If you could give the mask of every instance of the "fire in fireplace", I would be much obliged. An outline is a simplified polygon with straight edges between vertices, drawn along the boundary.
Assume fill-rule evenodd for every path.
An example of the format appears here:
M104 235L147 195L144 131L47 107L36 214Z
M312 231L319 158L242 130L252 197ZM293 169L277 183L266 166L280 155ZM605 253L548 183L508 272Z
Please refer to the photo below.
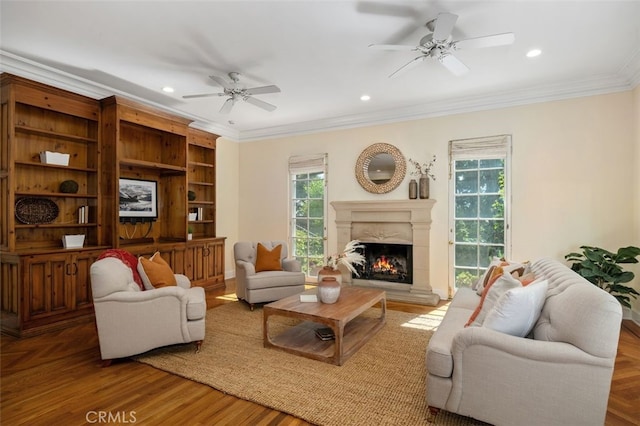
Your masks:
M365 257L365 264L361 266L356 266L359 277L353 274L353 278L384 281L399 283L412 284L412 273L413 269L412 260L412 246L403 244L362 243L365 247L358 251Z

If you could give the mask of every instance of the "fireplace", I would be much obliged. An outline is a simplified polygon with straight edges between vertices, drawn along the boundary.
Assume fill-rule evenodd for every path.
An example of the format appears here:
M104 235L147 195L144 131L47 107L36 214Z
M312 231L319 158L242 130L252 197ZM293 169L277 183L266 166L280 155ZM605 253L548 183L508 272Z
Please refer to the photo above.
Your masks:
M412 284L412 275L413 271L412 258L412 245L401 244L361 243L364 247L358 251L365 257L365 265L355 267L359 275L354 274L351 278L357 278L369 280L375 280L399 283Z
M330 203L336 211L337 247L344 247L350 240L358 240L368 246L365 261L371 258L374 263L379 258L397 269L402 269L402 272L391 272L386 265L372 266L362 269L363 274L359 278L342 269L343 284L381 289L385 290L388 299L436 306L440 298L432 289L429 283L431 210L436 200L425 200L381 200L359 201L334 201ZM401 248L406 251L394 251Z

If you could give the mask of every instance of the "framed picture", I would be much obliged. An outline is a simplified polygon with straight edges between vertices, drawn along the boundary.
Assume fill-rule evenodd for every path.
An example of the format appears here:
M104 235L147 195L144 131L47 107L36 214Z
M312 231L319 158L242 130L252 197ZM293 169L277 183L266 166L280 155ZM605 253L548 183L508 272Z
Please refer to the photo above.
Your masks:
M130 221L137 222L152 221L158 218L158 211L157 182L148 180L119 178L119 215L120 221L125 222Z

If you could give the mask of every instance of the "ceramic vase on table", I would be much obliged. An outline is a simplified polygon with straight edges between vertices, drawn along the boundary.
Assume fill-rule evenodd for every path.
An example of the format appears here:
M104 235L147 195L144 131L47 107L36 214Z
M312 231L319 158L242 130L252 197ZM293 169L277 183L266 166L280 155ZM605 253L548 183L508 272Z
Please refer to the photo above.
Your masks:
M329 304L335 303L339 297L342 280L342 276L341 272L330 267L323 267L318 274L318 296L321 302Z
M426 175L422 175L419 179L419 198L422 199L428 199L429 197L429 177Z

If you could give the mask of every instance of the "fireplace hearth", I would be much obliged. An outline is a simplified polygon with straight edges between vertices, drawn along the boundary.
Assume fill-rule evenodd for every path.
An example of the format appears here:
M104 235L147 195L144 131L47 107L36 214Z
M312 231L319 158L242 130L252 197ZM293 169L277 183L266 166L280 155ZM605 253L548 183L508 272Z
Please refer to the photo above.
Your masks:
M412 284L412 246L403 244L361 243L365 248L358 250L365 258L365 264L361 266L356 266L358 275L353 274L353 278L384 281L396 283Z

